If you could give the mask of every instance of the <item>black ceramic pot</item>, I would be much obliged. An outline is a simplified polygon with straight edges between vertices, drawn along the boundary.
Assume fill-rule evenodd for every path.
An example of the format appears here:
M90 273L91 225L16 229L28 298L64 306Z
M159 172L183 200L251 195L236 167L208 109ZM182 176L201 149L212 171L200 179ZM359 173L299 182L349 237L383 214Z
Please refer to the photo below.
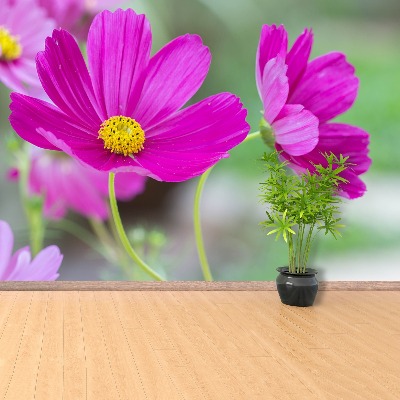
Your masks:
M307 269L305 273L298 274L289 272L287 267L281 267L276 270L281 273L277 277L276 281L278 293L283 304L294 306L305 307L312 306L314 302L318 289L318 282L316 277L317 271L313 269Z

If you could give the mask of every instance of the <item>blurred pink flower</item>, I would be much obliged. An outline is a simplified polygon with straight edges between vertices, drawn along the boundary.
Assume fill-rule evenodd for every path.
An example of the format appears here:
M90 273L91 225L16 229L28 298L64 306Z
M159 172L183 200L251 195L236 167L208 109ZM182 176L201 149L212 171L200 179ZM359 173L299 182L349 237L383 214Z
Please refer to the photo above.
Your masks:
M108 204L108 174L83 165L78 161L62 153L33 148L31 154L31 166L29 178L29 189L32 194L44 195L44 214L47 218L57 220L63 218L69 209L88 217L104 220L109 217ZM116 199L128 201L143 192L145 187L146 177L130 172L118 173L115 180ZM15 170L14 171L9 173L9 179L14 180L19 177Z
M35 58L38 51L43 50L43 41L50 33L55 26L54 21L46 17L46 12L35 4L33 0L0 0L0 80L11 89L26 93L24 84L36 86L40 86L40 82L36 70Z
M116 9L123 1L121 0L36 0L37 3L46 10L49 17L53 18L56 22L57 28L63 28L71 33L81 40L86 40L89 27L96 14L106 9Z
M57 246L50 246L39 252L32 261L31 254L29 248L25 247L18 250L12 255L14 240L13 234L9 225L4 221L0 220L0 280L5 281L52 281L57 279L59 275L58 271L63 258Z
M70 34L63 30L54 30L52 38L47 38L45 51L38 54L37 61L38 72L44 89L56 107L46 102L16 93L12 94L10 122L17 133L24 139L39 147L52 150L61 150L100 171L114 172L131 171L163 181L177 182L186 180L199 175L223 158L228 157L227 151L243 141L250 129L245 120L247 113L237 97L229 93L217 94L184 109L179 110L197 91L206 77L211 59L210 52L197 35L184 35L172 41L150 58L151 42L151 32L149 23L144 15L138 15L131 9L125 11L103 12L96 17L91 26L87 45L90 74L77 44Z
M282 151L282 157L290 161L292 168L297 171L314 170L310 162L326 164L321 152L332 152L337 155L350 156L348 162L356 164L342 174L350 182L340 188L344 197L354 198L362 196L367 188L358 176L367 171L371 162L368 154L369 134L360 128L346 124L329 122L334 118L348 110L354 103L358 90L358 79L354 74L354 67L346 61L345 55L337 52L326 54L309 61L313 41L312 32L306 29L295 41L292 47L288 52L287 32L283 26L263 25L256 59L256 76L257 86L264 105L264 117L271 127L275 140L275 146L278 151Z

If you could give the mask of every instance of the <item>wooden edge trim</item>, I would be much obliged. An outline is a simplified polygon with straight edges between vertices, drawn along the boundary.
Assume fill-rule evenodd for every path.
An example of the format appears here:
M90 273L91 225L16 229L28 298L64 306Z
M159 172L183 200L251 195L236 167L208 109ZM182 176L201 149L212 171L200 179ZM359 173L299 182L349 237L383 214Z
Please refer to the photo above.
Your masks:
M272 291L276 290L276 285L274 281L222 281L216 282L194 281L168 281L164 282L114 281L55 281L49 282L39 281L35 282L31 281L27 282L17 281L2 281L0 284L0 291ZM329 282L319 282L319 289L327 291L364 291L368 290L373 291L400 291L400 281L331 281Z

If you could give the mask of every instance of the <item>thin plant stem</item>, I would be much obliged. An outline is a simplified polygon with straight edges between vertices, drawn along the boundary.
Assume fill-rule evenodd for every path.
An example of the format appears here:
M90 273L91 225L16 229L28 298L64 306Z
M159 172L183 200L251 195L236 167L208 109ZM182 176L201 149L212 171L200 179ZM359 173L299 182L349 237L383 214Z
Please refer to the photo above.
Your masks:
M212 281L213 279L211 271L206 254L201 226L200 207L200 203L205 183L212 170L215 167L213 166L203 173L200 178L197 185L195 196L193 212L194 229L196 245L199 259L204 279L207 281ZM260 132L259 131L252 133L248 134L243 143L253 139L261 136Z
M201 265L203 276L205 281L213 281L213 279L207 258L205 250L202 232L201 226L200 213L200 202L203 189L205 183L207 179L213 168L212 166L211 168L201 175L196 191L195 195L194 206L194 227L195 237L199 259Z
M111 219L108 224L109 226L110 231L111 229L113 241L117 247L116 251L118 255L118 262L122 269L125 275L129 280L131 279L136 280L136 268L132 269L129 264L129 260L125 251L123 247L121 247L121 240L120 242L119 237L115 224Z
M45 231L45 223L42 214L42 206L39 207L39 200L36 204L30 197L28 188L29 182L30 163L27 146L24 146L18 155L18 163L20 176L19 183L19 189L22 201L22 203L29 227L30 247L33 256L39 253L43 246Z
M156 272L142 260L130 244L129 240L123 226L118 209L115 193L115 174L110 172L109 177L109 193L110 205L112 214L116 229L118 233L119 238L126 252L139 267L154 279L158 281L163 281L164 279Z
M306 241L303 258L303 272L305 272L308 261L309 256L313 237L312 237L315 224L312 224L309 229L309 230Z
M290 273L294 273L295 271L295 256L293 242L293 235L289 233L288 235L287 244L288 242L289 260L289 271Z
M299 273L302 267L302 262L303 244L304 240L305 224L301 223L299 225L298 233L296 250L297 256L296 258L297 262L297 273Z

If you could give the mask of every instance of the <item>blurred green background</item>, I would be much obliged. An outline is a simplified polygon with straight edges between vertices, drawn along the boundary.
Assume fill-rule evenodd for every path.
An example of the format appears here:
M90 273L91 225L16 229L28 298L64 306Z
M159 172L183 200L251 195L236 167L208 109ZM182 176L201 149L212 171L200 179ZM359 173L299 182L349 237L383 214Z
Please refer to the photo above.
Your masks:
M320 271L320 279L337 280L400 280L400 67L400 3L395 0L339 0L333 1L297 0L168 0L148 1L136 0L128 3L138 12L145 12L150 20L153 32L153 52L175 37L189 32L199 34L212 53L213 59L209 75L193 102L218 92L229 91L239 95L248 111L248 119L253 131L257 130L262 106L257 93L254 77L255 54L262 24L284 24L289 33L290 44L308 26L314 31L313 57L335 50L346 53L348 60L355 66L360 85L358 98L353 108L337 120L360 126L371 134L370 155L373 161L371 170L363 177L369 189L365 197L343 204L343 218L347 226L340 240L320 236L313 255L313 262ZM255 140L232 150L230 158L222 161L211 174L203 195L202 210L205 243L214 277L218 280L270 280L276 277L275 268L286 264L286 247L267 236L257 224L264 218L264 206L258 202L258 185L263 179L262 165L257 161L264 151L262 141ZM196 179L182 184L148 183L148 192L122 207L125 224L161 229L169 238L156 264L171 279L201 279L192 230L192 208ZM61 279L113 279L113 268L77 240L68 235L52 235L47 242L58 243L66 256L61 271ZM17 194L14 184L1 181L0 218L8 220L17 230L19 243L26 239L24 220L16 198ZM8 119L8 90L0 86L0 135L2 142L9 128ZM8 156L2 144L0 152L1 178L5 174ZM79 223L86 223L76 216L70 216Z

